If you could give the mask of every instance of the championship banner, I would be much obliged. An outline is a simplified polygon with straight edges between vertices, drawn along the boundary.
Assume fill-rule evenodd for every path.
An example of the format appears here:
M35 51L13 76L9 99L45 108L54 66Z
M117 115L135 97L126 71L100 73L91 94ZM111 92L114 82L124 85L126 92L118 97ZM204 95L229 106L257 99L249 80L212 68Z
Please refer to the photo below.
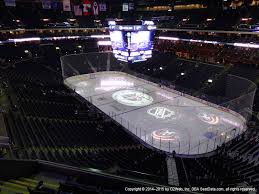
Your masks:
M60 1L56 0L52 0L51 7L53 9L62 9L62 3Z
M14 0L4 0L5 4L5 6L14 7L16 6L16 1Z
M99 11L106 11L107 10L106 5L105 3L100 3L99 6Z
M96 1L94 1L93 4L93 15L98 15L99 13L99 9L98 5Z
M90 0L84 0L83 3L83 14L84 16L88 16L91 15L92 10L90 9L92 9L92 5Z
M134 3L129 3L129 10L134 10Z
M71 11L71 7L70 0L63 0L63 11Z
M51 1L49 0L42 0L42 8L45 9L51 9Z
M82 16L82 10L79 5L74 5L73 9L74 7L74 12L75 16Z
M122 7L122 11L129 11L129 7L128 3L123 3Z

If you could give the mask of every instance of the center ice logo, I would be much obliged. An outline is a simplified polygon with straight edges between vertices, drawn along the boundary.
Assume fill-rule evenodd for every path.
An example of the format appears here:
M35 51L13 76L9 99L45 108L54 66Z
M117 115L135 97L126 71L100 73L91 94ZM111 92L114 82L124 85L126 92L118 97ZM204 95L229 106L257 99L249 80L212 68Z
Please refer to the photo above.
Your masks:
M175 115L175 112L167 108L163 107L154 107L150 109L147 112L148 114L153 116L157 118L158 119L164 119L169 118Z
M122 91L115 92L112 96L113 99L122 104L129 106L146 106L152 103L153 102L153 98L150 96L142 92L135 90L120 90Z

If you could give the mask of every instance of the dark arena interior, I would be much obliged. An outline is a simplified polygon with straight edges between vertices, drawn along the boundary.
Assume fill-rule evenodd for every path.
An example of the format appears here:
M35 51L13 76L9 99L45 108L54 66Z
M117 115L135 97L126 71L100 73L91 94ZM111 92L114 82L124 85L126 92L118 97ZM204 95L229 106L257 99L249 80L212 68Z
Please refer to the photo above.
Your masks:
M259 0L85 0L0 0L0 194L83 194L160 193L240 193L255 194L259 192L259 96L257 88L259 84Z

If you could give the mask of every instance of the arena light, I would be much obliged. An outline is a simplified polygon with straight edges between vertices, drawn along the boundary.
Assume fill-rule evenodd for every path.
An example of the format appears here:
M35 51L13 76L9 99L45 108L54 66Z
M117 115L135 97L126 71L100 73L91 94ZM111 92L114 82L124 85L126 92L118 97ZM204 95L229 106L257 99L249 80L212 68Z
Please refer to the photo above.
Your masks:
M83 47L80 45L76 46L80 49Z
M191 39L189 41L191 42L195 42L200 43L205 42L203 40ZM188 41L188 40L187 40L187 41Z
M68 21L73 22L77 20L73 18L69 18L71 19L68 19Z
M161 70L163 70L163 67L158 68Z
M92 35L89 37L94 38L110 38L110 35Z
M56 50L60 50L60 47L55 47Z
M29 51L28 50L24 50L24 53L29 53Z
M21 42L26 42L35 41L39 41L42 39L39 37L30 37L32 38L27 38L13 39L8 39L9 42L16 42L14 43Z
M233 45L237 47L241 47L252 48L259 48L259 44L244 43L234 43Z
M45 22L50 21L48 20L50 19L46 18L41 19Z
M99 41L96 43L100 46L110 46L111 45L111 41Z
M208 82L211 83L214 81L212 79L208 79Z
M207 40L191 39L181 39L177 37L170 37L160 36L157 38L163 40L168 40L177 41L179 40L187 42L201 43L210 44L214 44L214 45L218 44L229 45L238 47L251 48L259 48L259 44L245 43L231 43L225 42L211 41Z
M181 72L181 76L184 76L186 74L183 72Z
M158 38L162 40L171 40L176 41L181 40L177 37L171 37L159 36Z
M209 41L205 40L204 43L209 44L218 44L220 42L214 41Z
M206 21L213 21L215 19L209 18L207 18Z
M239 20L244 21L249 21L253 19L251 18L242 18Z

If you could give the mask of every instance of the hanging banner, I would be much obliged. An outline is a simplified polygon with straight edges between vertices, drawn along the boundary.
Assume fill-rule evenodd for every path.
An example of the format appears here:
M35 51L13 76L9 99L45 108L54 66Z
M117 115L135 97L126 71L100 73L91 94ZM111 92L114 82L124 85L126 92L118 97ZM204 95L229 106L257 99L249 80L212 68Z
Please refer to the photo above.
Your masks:
M49 0L42 0L42 8L45 9L51 9L51 1Z
M16 1L14 0L4 0L5 4L5 6L14 7L16 6Z
M92 13L92 5L90 1L91 0L84 0L83 3L84 8L83 9L83 14L84 16L88 16L92 14L91 11Z
M51 7L53 9L62 9L62 2L61 2L58 0L52 0Z
M129 5L128 9L130 10L134 10L134 3L129 3Z
M105 3L100 3L99 6L99 11L106 11L107 10L106 5Z
M129 11L129 7L128 3L123 3L122 7L122 11Z
M82 10L80 6L81 5L74 5L73 9L74 7L74 12L75 16L82 16Z
M96 1L94 1L93 4L93 15L98 15L99 13L99 9L98 5Z
M71 7L70 0L63 0L63 11L71 11Z

